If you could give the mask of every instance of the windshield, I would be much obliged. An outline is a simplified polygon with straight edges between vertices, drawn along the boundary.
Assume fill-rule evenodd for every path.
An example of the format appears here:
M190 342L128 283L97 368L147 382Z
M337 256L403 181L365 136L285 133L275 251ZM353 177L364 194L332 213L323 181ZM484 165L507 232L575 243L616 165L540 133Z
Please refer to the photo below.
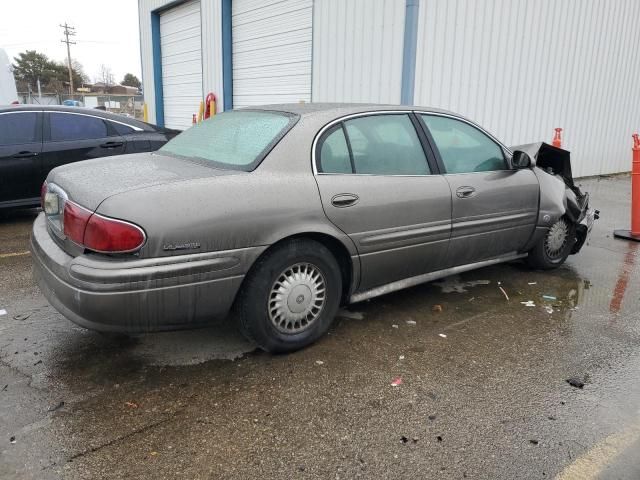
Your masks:
M266 155L293 125L298 117L286 113L265 111L248 111L230 111L216 115L188 129L174 138L163 146L159 151L202 161L218 167L249 171L254 169Z

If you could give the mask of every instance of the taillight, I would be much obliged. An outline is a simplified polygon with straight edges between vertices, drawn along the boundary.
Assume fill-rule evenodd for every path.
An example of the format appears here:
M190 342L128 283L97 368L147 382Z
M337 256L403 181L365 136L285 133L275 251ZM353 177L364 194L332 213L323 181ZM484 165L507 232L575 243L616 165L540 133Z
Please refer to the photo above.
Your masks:
M64 207L64 234L74 242L90 250L102 253L123 253L135 251L142 247L146 239L144 231L136 225L123 221L102 216L85 209L67 200Z
M84 236L87 223L92 214L93 213L71 202L67 201L64 205L63 222L63 229L64 235L79 245L83 245Z
M93 214L88 222L84 234L84 246L89 249L99 252L108 253L123 253L137 250L142 247L145 241L145 235L143 230L139 227L130 223Z

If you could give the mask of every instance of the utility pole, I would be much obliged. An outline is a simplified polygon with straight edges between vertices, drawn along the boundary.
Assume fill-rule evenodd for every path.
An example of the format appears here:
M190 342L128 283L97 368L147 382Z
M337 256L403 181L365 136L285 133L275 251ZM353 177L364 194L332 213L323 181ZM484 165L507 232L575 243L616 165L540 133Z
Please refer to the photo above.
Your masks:
M72 36L76 35L74 27L70 26L65 22L64 26L63 24L59 26L64 29L64 33L65 39L60 41L63 43L66 43L67 48L68 62L68 67L70 87L70 94L73 95L74 90L73 79L71 58L70 51L70 44L76 44L76 42L70 41L68 37Z

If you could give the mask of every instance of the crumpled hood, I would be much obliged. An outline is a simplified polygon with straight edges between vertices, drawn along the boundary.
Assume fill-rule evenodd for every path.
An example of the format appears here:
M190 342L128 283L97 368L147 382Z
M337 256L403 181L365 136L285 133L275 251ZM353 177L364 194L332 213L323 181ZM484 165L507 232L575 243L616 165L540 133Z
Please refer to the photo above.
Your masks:
M527 144L510 147L511 151L519 150L523 151L529 155L537 167L552 175L560 175L565 182L570 187L574 187L574 182L572 172L570 156L570 152L561 148L556 147L543 142Z
M212 168L192 162L154 152L108 157L68 164L52 170L47 178L47 182L55 183L67 193L70 199L88 209L93 211L107 198L120 193L147 187L201 178L227 174L232 172Z

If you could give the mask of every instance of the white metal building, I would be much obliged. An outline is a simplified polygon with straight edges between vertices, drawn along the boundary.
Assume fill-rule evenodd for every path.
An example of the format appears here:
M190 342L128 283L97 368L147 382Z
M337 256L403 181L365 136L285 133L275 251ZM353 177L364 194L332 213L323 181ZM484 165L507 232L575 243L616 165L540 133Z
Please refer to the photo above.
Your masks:
M575 175L582 177L630 170L631 134L640 128L640 54L640 31L634 23L640 16L640 2L632 0L328 0L139 0L143 86L151 121L170 127L187 128L206 93L213 92L218 100L218 111L252 105L285 102L363 102L416 104L448 109L473 119L509 145L552 140L554 127L563 127L563 146L572 151Z

